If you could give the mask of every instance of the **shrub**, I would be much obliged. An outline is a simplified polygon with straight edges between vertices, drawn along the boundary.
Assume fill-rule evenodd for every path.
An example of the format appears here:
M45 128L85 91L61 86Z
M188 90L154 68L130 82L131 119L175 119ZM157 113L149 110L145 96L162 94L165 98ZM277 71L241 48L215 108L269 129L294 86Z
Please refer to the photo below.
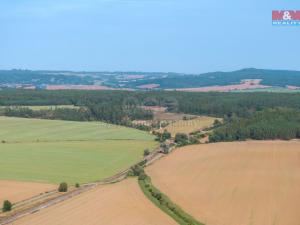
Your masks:
M162 151L164 154L168 154L170 152L170 148L169 147L166 143L162 143L160 146L162 150Z
M149 149L145 149L144 152L144 156L146 156L150 155L150 150Z
M166 130L165 129L161 137L162 141L164 141L171 138L171 133Z
M77 182L75 185L76 188L79 188L80 186L79 182L78 184Z
M189 139L189 143L192 144L199 144L200 143L199 140L195 137L191 136Z
M144 173L144 170L142 166L136 165L132 167L131 168L131 169L128 175L131 176L139 176L139 175Z
M67 192L68 190L68 184L64 182L60 183L58 190L60 192Z
M184 145L188 144L188 135L184 133L177 133L175 137L175 142L179 145Z
M10 201L6 200L3 202L3 206L2 211L5 212L11 211L12 207L12 203Z
M144 173L140 173L138 179L141 180L145 180L147 177L148 176Z
M222 124L222 122L220 120L216 119L215 118L213 125L215 128L221 126Z
M166 130L165 129L163 133L155 132L152 133L154 134L158 137L154 140L162 142L166 141L166 140L171 138L171 133Z

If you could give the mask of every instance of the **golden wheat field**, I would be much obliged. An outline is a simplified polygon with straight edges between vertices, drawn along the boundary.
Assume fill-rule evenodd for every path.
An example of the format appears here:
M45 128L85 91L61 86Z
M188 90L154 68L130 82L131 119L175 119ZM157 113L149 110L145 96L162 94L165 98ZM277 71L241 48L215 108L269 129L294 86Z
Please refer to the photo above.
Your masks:
M64 202L49 208L23 218L13 223L13 225L177 225L174 221L146 198L139 187L136 179L128 179L121 182L110 185L102 186L73 198Z
M165 129L170 132L173 137L177 134L175 133L184 133L188 134L195 131L200 130L202 130L209 127L213 125L214 121L218 118L203 116L199 117L197 117L193 119L185 120L180 120L170 123Z
M57 186L55 185L42 183L30 182L24 182L12 181L0 180L0 200L1 204L4 200L9 200L14 203L27 199L45 192L53 190L57 188Z
M148 168L147 172L152 178L154 184L187 212L206 225L300 225L300 216L299 212L300 204L300 141L249 141L247 142L223 143L195 145L181 148Z

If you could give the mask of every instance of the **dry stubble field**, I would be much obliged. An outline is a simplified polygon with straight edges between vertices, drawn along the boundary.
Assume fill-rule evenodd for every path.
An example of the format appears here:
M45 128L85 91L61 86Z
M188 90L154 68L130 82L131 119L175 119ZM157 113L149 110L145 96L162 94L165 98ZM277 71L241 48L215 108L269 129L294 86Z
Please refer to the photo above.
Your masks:
M147 199L141 191L136 179L128 179L121 182L110 185L103 186L78 196L59 204L23 218L13 223L13 225L176 225L176 223L168 216Z
M170 132L173 137L178 133L184 133L188 134L193 132L195 131L202 130L206 128L211 127L216 119L220 119L218 118L211 117L205 116L201 116L193 119L185 120L179 120L174 122L170 124L162 130L166 129L166 130Z
M222 143L188 146L178 150L149 167L147 171L152 178L154 184L187 212L206 225L300 225L300 216L299 212L300 204L300 141L250 141L248 142Z
M13 203L21 201L27 199L45 192L46 191L51 191L57 188L57 186L56 185L40 183L26 182L10 181L0 180L0 203L1 203L5 200L9 199Z

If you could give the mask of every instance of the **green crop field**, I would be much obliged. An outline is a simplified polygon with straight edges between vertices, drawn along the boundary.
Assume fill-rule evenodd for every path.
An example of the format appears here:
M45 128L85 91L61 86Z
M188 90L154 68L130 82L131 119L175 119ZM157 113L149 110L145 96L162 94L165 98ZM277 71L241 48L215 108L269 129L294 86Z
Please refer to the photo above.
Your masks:
M154 149L157 145L153 136L145 132L129 128L97 122L76 122L13 118L0 117L0 179L5 180L18 180L57 183L65 181L71 184L78 182L82 183L85 182L94 181L111 176L142 159L143 150L147 148Z
M126 140L153 140L154 138L150 134L135 129L98 122L77 122L69 121L51 120L29 119L6 117L0 117L0 141L11 142L21 142L54 141L72 141L95 140L115 139Z

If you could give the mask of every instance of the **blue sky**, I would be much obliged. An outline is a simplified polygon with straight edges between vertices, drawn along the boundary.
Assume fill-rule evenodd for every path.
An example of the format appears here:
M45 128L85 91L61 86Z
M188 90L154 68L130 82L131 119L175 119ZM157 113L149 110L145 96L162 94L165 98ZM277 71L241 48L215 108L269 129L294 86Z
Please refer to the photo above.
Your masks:
M294 0L160 0L0 0L0 69L18 68L23 69L36 69L94 71L106 70L113 71L150 71L198 73L212 71L229 71L249 67L300 70L300 27L274 27L271 23L271 10L276 9L300 9L300 0Z

